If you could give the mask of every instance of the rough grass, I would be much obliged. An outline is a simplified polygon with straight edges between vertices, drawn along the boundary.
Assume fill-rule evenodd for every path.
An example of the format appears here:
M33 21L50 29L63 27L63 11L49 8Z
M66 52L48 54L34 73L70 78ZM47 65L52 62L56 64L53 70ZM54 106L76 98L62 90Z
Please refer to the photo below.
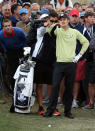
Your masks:
M93 0L72 0L73 3L77 1L81 2L83 4L88 4L92 1L95 1Z
M63 108L65 107L61 106L58 106L58 109L61 111L62 115L58 117L45 118L37 114L38 106L36 103L33 108L31 110L31 114L25 114L9 113L9 110L11 103L9 96L8 98L6 98L7 103L5 104L0 105L0 131L95 131L95 110L88 110L90 111L79 109L74 109L72 110L73 114L75 117L75 119L71 120L67 118L64 117ZM48 125L51 125L51 127L48 127Z

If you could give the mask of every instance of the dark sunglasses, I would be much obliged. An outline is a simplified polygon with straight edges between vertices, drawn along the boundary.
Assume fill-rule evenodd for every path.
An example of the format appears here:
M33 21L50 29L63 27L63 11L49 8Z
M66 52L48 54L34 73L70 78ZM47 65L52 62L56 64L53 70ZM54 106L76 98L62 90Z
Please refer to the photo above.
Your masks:
M65 10L64 14L65 13L70 13L71 10Z
M59 20L50 20L50 22L55 23L59 22L57 21Z

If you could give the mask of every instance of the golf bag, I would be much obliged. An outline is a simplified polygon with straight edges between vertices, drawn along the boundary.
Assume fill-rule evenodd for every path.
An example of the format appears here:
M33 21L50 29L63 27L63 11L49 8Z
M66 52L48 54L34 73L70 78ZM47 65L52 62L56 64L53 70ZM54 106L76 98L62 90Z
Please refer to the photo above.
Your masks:
M14 92L14 96L13 101L14 101L12 106L14 107L14 112L23 113L30 113L31 106L33 106L34 105L35 97L33 93L33 84L34 70L35 62L31 60L31 56L30 58L29 54L25 54L24 58L21 61L21 63L17 69L14 76L15 82Z

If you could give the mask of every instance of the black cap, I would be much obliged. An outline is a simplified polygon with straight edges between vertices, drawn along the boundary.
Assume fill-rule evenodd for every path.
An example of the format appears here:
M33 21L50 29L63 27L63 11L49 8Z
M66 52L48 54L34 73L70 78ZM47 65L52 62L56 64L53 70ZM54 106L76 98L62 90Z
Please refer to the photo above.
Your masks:
M59 19L64 18L69 19L68 15L64 13L62 13L59 15Z
M81 3L78 1L76 1L73 5L73 7L77 4L81 6Z
M27 5L30 7L31 7L31 3L29 2L24 2L22 6L23 7Z

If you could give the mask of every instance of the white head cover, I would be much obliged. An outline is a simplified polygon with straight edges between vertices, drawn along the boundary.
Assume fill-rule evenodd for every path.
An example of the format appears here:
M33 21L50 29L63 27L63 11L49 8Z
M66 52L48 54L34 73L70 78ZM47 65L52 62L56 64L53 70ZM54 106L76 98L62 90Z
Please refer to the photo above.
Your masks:
M2 1L4 0L0 0L0 3L4 2Z
M47 14L43 14L40 16L40 20L45 18L46 17L50 16Z

